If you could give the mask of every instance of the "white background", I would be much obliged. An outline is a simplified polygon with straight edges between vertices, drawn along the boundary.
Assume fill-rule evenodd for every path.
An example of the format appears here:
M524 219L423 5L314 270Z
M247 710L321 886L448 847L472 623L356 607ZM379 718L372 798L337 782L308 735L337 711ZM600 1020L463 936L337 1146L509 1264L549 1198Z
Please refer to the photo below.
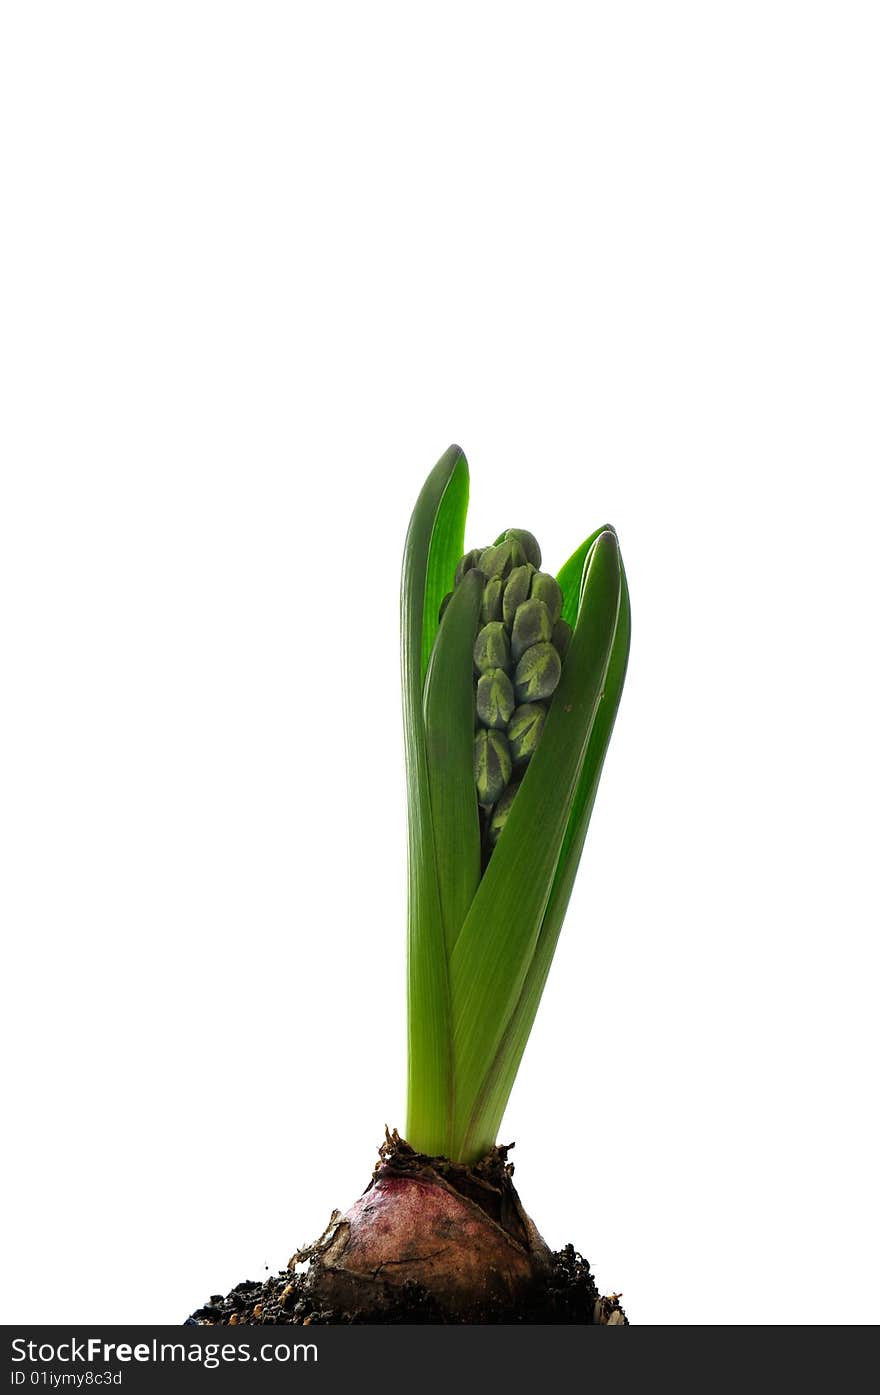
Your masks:
M855 3L205 4L4 4L0 40L2 147L2 907L4 942L4 1321L177 1321L213 1293L278 1267L366 1185L384 1123L404 1125L404 800L399 709L397 587L404 528L424 475L452 439L465 446L472 468L471 546L514 524L535 530L554 568L600 522L618 526L630 577L635 621L631 669L587 848L550 984L505 1122L525 1203L552 1245L574 1241L638 1323L864 1323L878 1320L875 1083L878 729L878 8Z

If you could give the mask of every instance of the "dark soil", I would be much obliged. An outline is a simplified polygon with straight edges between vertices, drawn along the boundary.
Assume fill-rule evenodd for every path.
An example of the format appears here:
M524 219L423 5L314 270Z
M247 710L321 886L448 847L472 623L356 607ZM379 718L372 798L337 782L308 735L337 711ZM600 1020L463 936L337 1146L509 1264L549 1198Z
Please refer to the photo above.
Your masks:
M546 1251L534 1279L513 1303L499 1294L486 1297L451 1317L448 1304L419 1282L406 1279L388 1283L371 1276L363 1278L323 1262L339 1248L336 1238L348 1220L335 1211L325 1233L315 1244L295 1253L286 1270L265 1280L240 1282L227 1296L214 1295L186 1321L190 1325L447 1324L628 1324L618 1296L600 1296L587 1261L570 1245L557 1252ZM464 1168L445 1159L424 1158L394 1134L387 1134L373 1178L364 1196L390 1179L434 1177L438 1184L484 1214L490 1223L524 1240L524 1226L531 1228L536 1245L544 1247L522 1207L511 1180L513 1167L507 1160L508 1148L497 1148L473 1168ZM344 1272L347 1281L341 1288L335 1279Z

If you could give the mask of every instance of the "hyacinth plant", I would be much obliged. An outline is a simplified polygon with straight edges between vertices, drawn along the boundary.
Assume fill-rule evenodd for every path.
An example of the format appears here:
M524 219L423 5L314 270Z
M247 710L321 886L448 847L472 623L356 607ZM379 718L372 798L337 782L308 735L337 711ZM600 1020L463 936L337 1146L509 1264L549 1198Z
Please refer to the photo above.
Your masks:
M616 533L607 525L590 534L554 577L544 571L536 539L523 529L507 529L487 547L463 551L470 476L464 452L452 445L432 470L416 503L406 540L402 581L402 660L409 823L408 926L408 1143L420 1152L472 1165L493 1146L540 1001L573 886L625 677L630 639L629 596Z
M630 637L629 599L616 534L609 526L592 533L554 577L543 569L538 541L524 529L508 528L488 546L463 552L469 469L462 451L453 445L432 470L416 503L406 541L402 583L402 647L406 761L409 805L408 1114L405 1139L388 1130L368 1187L344 1214L335 1210L319 1240L297 1251L279 1280L241 1286L219 1308L215 1300L193 1317L196 1322L453 1322L626 1323L617 1295L601 1297L585 1260L571 1245L553 1253L519 1199L507 1148L495 1139L545 984L574 881L623 684Z

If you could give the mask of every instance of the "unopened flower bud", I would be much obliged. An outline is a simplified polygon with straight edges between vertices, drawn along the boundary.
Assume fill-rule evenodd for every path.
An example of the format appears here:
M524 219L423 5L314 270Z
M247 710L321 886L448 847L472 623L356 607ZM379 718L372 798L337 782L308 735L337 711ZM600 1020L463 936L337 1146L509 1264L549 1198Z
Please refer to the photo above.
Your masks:
M517 608L528 598L534 570L530 563L526 563L512 570L504 584L503 603L503 619L508 627L512 626Z
M505 539L515 539L521 547L525 555L525 560L538 569L541 564L541 549L534 535L527 530L514 528L506 530Z
M531 597L542 600L545 604L550 614L552 624L556 623L561 617L563 604L563 597L561 589L555 578L548 574L537 571L532 577L530 593Z
M499 668L509 671L511 666L510 641L502 621L492 621L485 625L478 633L475 641L473 654L475 667L478 673L485 673L491 669Z
M542 642L533 645L522 654L516 669L514 680L516 695L520 703L533 702L550 697L558 685L561 674L561 662L558 652L550 642Z
M474 549L463 556L457 564L454 576L454 585L457 586L461 581L466 573L476 566L482 553L482 549Z
M479 804L488 807L493 805L501 796L510 778L512 770L512 761L507 739L503 732L493 729L482 728L477 732L474 742L474 774Z
M479 558L479 567L486 577L500 576L505 579L514 567L521 565L527 560L521 544L514 538L506 538L499 544L485 549Z
M515 766L525 765L531 758L537 748L543 729L547 714L546 709L540 702L528 702L517 707L510 719L507 734L512 758Z
M488 671L480 677L477 684L476 701L477 716L484 726L502 729L506 728L516 705L513 686L509 677L503 669L495 668Z
M488 835L491 846L494 848L506 823L514 799L519 788L519 781L509 784L491 811L488 827Z
M516 611L512 627L511 648L514 660L519 660L525 651L536 644L549 642L552 634L552 623L549 611L543 601L536 599L529 599L521 604Z
M488 580L484 588L481 610L481 622L484 624L502 619L502 594L505 583L499 575Z

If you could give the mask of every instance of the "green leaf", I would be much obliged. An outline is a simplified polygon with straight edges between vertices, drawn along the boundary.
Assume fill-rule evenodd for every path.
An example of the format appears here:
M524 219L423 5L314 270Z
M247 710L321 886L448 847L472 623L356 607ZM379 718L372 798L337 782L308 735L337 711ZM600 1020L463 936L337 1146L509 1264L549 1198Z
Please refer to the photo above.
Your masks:
M495 1141L544 990L581 857L605 757L615 721L627 669L631 628L628 586L621 561L621 604L604 689L593 724L552 888L535 949L517 1002L476 1099L462 1145L464 1156L482 1156Z
M445 935L436 867L423 709L423 680L437 629L440 601L450 588L456 561L462 550L468 491L468 467L463 451L452 445L430 473L414 508L405 545L401 589L401 622L404 729L408 807L408 942L407 965L408 1021L408 1098L407 1135L414 1146L431 1155L449 1151L453 1093L450 998Z
M451 446L438 464L428 482L444 462L451 461L452 467L434 519L426 571L421 653L421 677L424 681L439 626L439 610L444 597L454 589L455 566L464 552L464 534L469 494L469 475L466 458L458 446Z
M463 1151L470 1135L474 1108L523 989L541 931L585 757L600 702L618 620L621 591L619 552L615 534L607 529L599 534L587 557L582 590L583 601L558 690L553 700L539 747L526 772L502 834L468 912L450 961L455 1104L452 1156L465 1161L481 1155L473 1148Z
M582 583L584 579L586 559L593 545L603 532L615 533L611 525L604 525L589 536L561 568L556 579L563 593L563 603L562 618L574 629L580 609Z
M424 704L428 770L433 822L435 859L447 953L451 953L481 876L480 828L473 769L474 688L473 679L473 647L481 610L483 577L472 570L466 574L452 596L441 623L426 676Z

